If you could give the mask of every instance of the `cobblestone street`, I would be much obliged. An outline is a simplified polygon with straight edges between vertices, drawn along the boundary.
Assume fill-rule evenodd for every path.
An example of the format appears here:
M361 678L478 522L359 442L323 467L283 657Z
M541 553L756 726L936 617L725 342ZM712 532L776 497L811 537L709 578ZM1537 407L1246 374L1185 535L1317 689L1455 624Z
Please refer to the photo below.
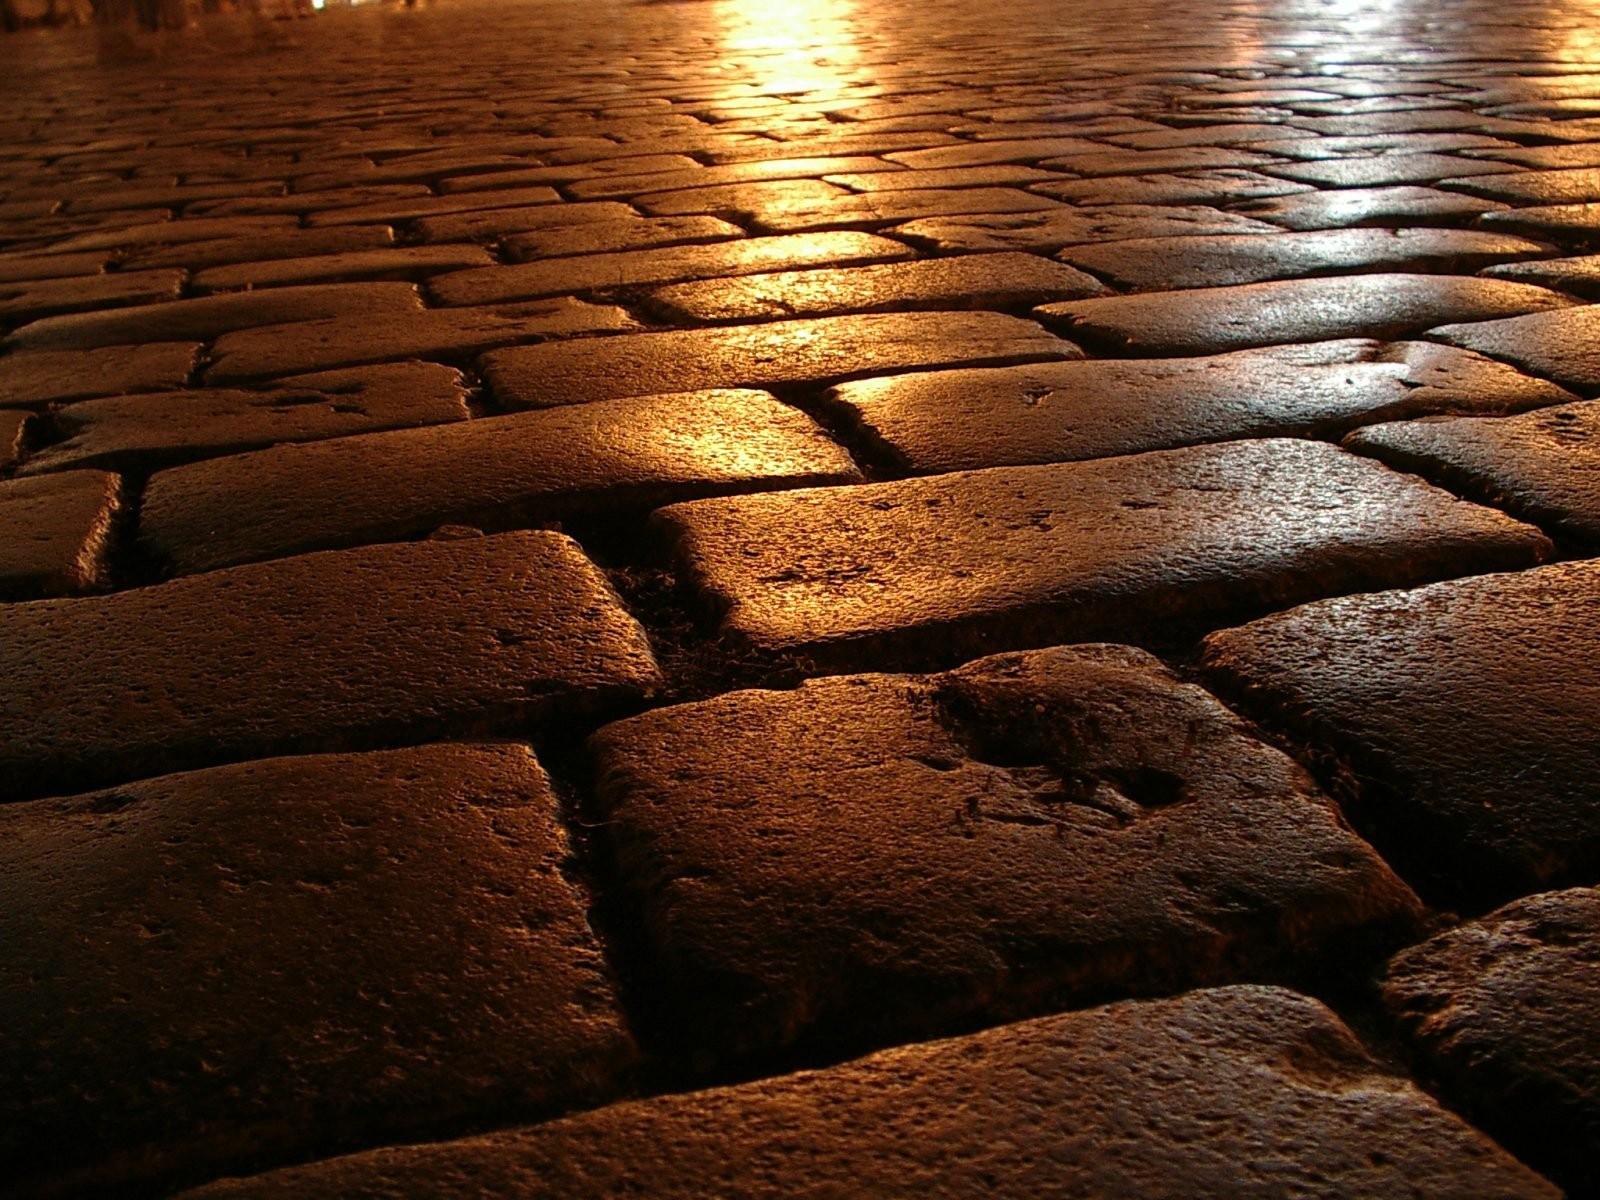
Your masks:
M626 1197L1543 1198L1600 1196L1600 290L1600 0L1141 0L1096 6L1034 0L444 0L279 18L213 14L189 30L31 29L0 35L0 1063L0 1192L21 1197Z

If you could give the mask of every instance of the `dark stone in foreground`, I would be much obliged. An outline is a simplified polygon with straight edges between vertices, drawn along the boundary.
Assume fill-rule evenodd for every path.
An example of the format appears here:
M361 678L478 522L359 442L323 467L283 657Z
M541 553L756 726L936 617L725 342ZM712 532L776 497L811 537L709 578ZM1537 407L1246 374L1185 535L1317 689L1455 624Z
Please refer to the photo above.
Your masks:
M8 354L0 358L0 402L41 409L51 402L134 392L161 391L184 387L195 367L202 347L199 343L155 343L86 350L45 351Z
M1182 684L1145 652L1119 646L1075 646L984 659L942 676L858 675L811 681L795 692L743 691L622 721L595 735L599 813L676 1018L697 1054L716 1059L807 1040L878 1043L948 1029L955 1020L1015 1018L1108 996L1169 991L1204 983L1337 972L1338 947L1362 940L1396 945L1414 931L1421 906L1368 847L1348 832L1305 774L1199 688ZM759 921L751 919L752 897L772 897Z
M1442 1082L1448 1101L1578 1193L1590 1194L1600 1180L1593 1149L1600 1144L1600 946L1600 890L1585 888L1531 896L1438 936L1395 957L1384 987L1385 1001L1419 1051L1429 1073Z
M105 586L109 575L108 554L112 524L122 507L122 484L116 475L86 469L38 479L16 479L0 482L0 600L18 600L86 592Z
M16 465L22 454L28 426L34 414L24 411L0 409L0 476L10 472Z
M529 1195L703 1197L709 1190L737 1196L1137 1196L1155 1200L1216 1196L1265 1200L1427 1195L1430 1200L1558 1200L1560 1193L1408 1082L1382 1071L1341 1021L1316 1001L1277 988L1234 987L1049 1017L947 1041L893 1049L841 1066L733 1087L633 1102L540 1126L439 1145L399 1147L202 1188L192 1200L495 1200Z
M1001 468L854 487L696 501L662 509L657 518L674 545L682 573L729 632L763 654L799 654L817 663L858 669L868 663L948 661L994 651L1092 639L1166 642L1196 628L1333 593L1419 583L1444 576L1533 564L1550 551L1548 540L1531 528L1321 443L1286 441L1238 442L1083 463Z
M96 1184L124 1189L153 1177L203 1179L230 1165L283 1161L455 1126L479 1114L558 1112L607 1098L633 1056L601 954L585 919L586 901L561 874L570 851L546 777L525 746L439 745L370 754L282 758L154 779L108 791L0 808L0 885L9 899L0 913L0 1159L10 1184L46 1191Z
M571 716L634 699L654 689L658 673L642 630L625 612L600 572L561 534L534 532L324 553L238 568L92 599L39 601L0 609L0 676L8 682L0 716L0 774L9 800L79 789L172 770L281 753L361 748L377 742L480 734L552 715Z
M1372 840L1411 880L1450 902L1480 911L1515 894L1590 878L1600 869L1600 745L1590 733L1600 697L1600 666L1587 650L1600 630L1600 562L1571 562L1524 572L1460 579L1414 590L1340 598L1306 606L1209 637L1205 661L1210 677L1240 696L1248 707L1343 764L1349 810Z
M1428 331L1431 337L1513 363L1534 374L1543 375L1569 387L1592 393L1600 389L1600 305L1584 305L1557 311L1530 314L1526 316L1444 326Z

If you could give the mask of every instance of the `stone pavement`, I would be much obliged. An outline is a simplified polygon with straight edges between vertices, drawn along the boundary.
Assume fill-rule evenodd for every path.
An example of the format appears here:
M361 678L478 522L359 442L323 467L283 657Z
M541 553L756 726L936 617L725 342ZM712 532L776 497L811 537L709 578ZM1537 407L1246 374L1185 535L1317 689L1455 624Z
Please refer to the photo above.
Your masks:
M22 1196L903 1196L1596 1197L1600 1177L1600 399L1600 43L1589 7L1531 0L1140 0L1103 7L973 0L441 0L436 7L335 9L301 22L217 16L184 33L23 31L0 46L0 1190Z

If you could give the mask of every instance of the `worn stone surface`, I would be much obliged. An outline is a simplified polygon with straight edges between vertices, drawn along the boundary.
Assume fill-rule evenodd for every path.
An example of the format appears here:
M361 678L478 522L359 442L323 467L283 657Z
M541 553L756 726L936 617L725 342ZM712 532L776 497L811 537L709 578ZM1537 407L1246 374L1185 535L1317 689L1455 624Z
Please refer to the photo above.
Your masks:
M0 600L29 599L90 591L106 585L109 575L108 555L113 522L122 508L121 482L116 475L84 469L41 479L14 479L0 482Z
M224 238L142 248L126 253L121 260L124 269L144 269L160 267L183 267L195 271L244 263L375 250L394 246L394 232L389 226L372 225L315 229L291 229L278 233L239 238Z
M1445 154L1408 153L1326 158L1265 166L1257 168L1295 181L1331 188L1363 188L1427 184L1458 179L1464 176L1476 176L1493 179L1489 172L1516 172L1515 166ZM1490 198L1502 198L1491 191Z
M890 230L893 235L938 252L1005 250L1055 251L1071 245L1136 238L1250 233L1263 234L1279 232L1279 227L1205 206L1116 205L1097 208L1056 208L1040 213L1007 213L914 220Z
M1483 277L1535 284L1592 299L1600 295L1600 253L1564 258L1549 258L1533 261L1505 263L1489 267L1479 272Z
M0 403L39 408L53 402L120 393L168 390L184 386L197 365L202 347L197 343L154 343L86 350L24 352L0 356Z
M733 321L927 308L1024 309L1046 301L1106 294L1109 290L1094 278L1065 265L1022 252L963 256L847 268L781 272L693 282L664 288L650 295L649 306L672 321Z
M558 202L561 196L549 186L536 186L440 196L429 195L411 199L396 199L345 207L323 209L310 213L306 219L307 225L314 228L347 224L386 223L487 209L533 206Z
M22 454L28 426L34 415L26 411L0 409L0 476L7 474L15 467Z
M420 280L445 272L491 266L495 260L481 247L470 245L425 245L282 259L210 268L198 273L191 282L198 293L221 292L263 287L353 281L395 280Z
M1517 208L1483 214L1482 222L1485 227L1503 229L1563 243L1587 244L1600 240L1600 203L1585 203Z
M1030 191L1086 206L1131 205L1231 205L1249 199L1313 192L1309 185L1278 179L1249 170L1225 168L1164 173L1110 176L1031 184Z
M721 241L744 236L741 227L708 215L590 222L513 235L505 239L504 246L509 257L518 262L529 262L542 259L626 251L668 246Z
M1270 237L1242 235L1140 239L1072 247L1060 252L1064 261L1093 272L1120 287L1143 291L1234 285L1307 276L1368 271L1446 271L1466 273L1486 265L1544 254L1544 247L1521 238L1471 231L1439 229L1337 229L1283 233Z
M165 1177L204 1179L226 1166L278 1161L460 1126L483 1112L557 1112L612 1095L633 1054L605 965L585 918L586 898L562 876L570 851L545 774L525 746L484 744L275 759L148 780L88 795L0 807L0 877L9 899L0 922L8 949L0 973L3 1132L0 1147L15 1184L39 1175L67 1187ZM368 1034L373 1008L383 1012L384 1037Z
M1508 207L1498 202L1423 187L1399 186L1310 191L1238 204L1239 212L1295 230L1312 230L1364 226L1402 226L1434 221L1464 223L1483 215L1486 221Z
M184 281L184 272L173 270L123 271L101 275L0 284L0 320L12 325L58 314L150 304L177 298Z
M0 608L0 658L10 703L0 708L0 763L11 799L113 783L155 773L276 754L359 748L377 742L477 734L556 714L567 717L631 700L655 688L657 671L644 635L576 544L558 533L533 532L332 552L249 566L90 599L41 601Z
M809 418L759 392L721 392L632 398L479 420L457 425L341 439L314 446L285 446L159 473L148 483L141 511L141 540L147 551L181 574L310 550L403 538L450 524L504 529L607 511L648 509L669 501L716 494L859 481L854 463Z
M1232 987L1049 1017L945 1041L890 1050L841 1066L726 1088L632 1102L549 1124L445 1144L387 1149L249 1179L224 1181L194 1193L194 1200L432 1197L441 1200L537 1193L598 1197L638 1192L677 1197L703 1196L708 1184L738 1195L777 1197L802 1185L820 1194L858 1194L1143 1196L1170 1200L1207 1193L1256 1200L1292 1195L1319 1199L1421 1193L1444 1200L1556 1200L1560 1193L1410 1083L1380 1069L1346 1026L1318 1002L1277 988Z
M660 391L825 382L879 371L1077 357L1080 351L1032 323L1000 314L963 312L842 316L700 331L678 331L511 348L484 355L484 372L498 400L514 408L545 407Z
M942 676L857 675L811 681L795 692L742 691L606 726L594 739L598 813L684 1035L703 1055L737 1054L809 1038L848 1042L937 1030L978 1014L991 1021L1058 1008L1101 995L1173 991L1199 983L1334 971L1338 945L1408 931L1421 908L1369 848L1349 833L1306 775L1199 688L1181 684L1153 658L1129 647L1089 645L984 659ZM756 896L782 898L759 924L742 915Z
M128 309L49 317L20 327L0 342L8 350L72 350L167 341L207 341L236 330L338 317L380 321L402 313L420 313L422 305L415 284L395 283L332 284L268 289L263 291L208 296Z
M493 347L548 338L634 329L636 325L621 308L561 298L522 303L459 309L406 312L381 323L365 317L347 317L243 330L218 338L205 379L215 385L409 358L463 361Z
M1446 325L1429 331L1429 336L1445 342L1517 364L1523 369L1589 393L1600 389L1600 305L1587 305L1511 318Z
M1600 619L1600 563L1571 562L1518 573L1455 580L1428 587L1323 601L1210 637L1205 660L1211 678L1241 697L1250 709L1335 757L1352 781L1347 807L1386 857L1437 896L1479 911L1512 895L1590 877L1600 864L1600 752L1587 732L1600 687L1592 656L1572 651L1587 642Z
M1320 443L1255 440L1103 461L961 473L860 487L692 502L663 509L658 517L703 605L722 618L722 629L763 653L800 654L820 664L907 661L1104 638L1163 643L1191 627L1336 592L1417 583L1440 576L1529 565L1548 552L1548 543L1536 530Z
M615 221L638 216L629 205L612 201L492 209L420 218L412 224L425 241L438 242L493 238L508 234L603 221Z
M227 238L246 238L284 233L298 227L299 221L292 215L238 216L187 219L180 221L161 220L130 224L119 218L128 214L114 214L115 219L108 228L94 229L53 243L52 250L64 252L111 250Z
M955 215L1052 211L1062 207L1060 202L1019 188L982 188L918 189L883 191L814 198L803 198L781 194L749 209L752 226L763 233L793 233L839 229L865 225L877 228L896 222L935 219Z
M876 451L902 469L922 473L1097 458L1242 438L1338 435L1359 424L1453 413L1508 413L1571 402L1572 393L1477 354L1435 345L1351 340L1240 351L1202 358L1082 361L919 373L840 384L827 397Z
M911 250L899 243L864 233L842 232L790 237L749 238L706 245L692 245L569 257L512 265L501 265L439 276L428 284L431 295L448 305L479 305L522 299L573 294L811 266L860 264L912 257Z
M50 423L61 438L31 456L22 471L27 474L94 465L142 473L190 461L283 443L312 441L386 429L458 421L467 418L466 390L457 371L440 365L414 362L330 372L282 381L278 387L261 391L210 389L105 398L68 405L54 412Z
M48 279L98 276L103 269L110 256L104 252L89 251L76 254L34 254L0 253L0 282L8 283Z
M1600 1138L1600 890L1581 888L1526 897L1397 955L1384 985L1384 999L1423 1059L1429 1074L1443 1081L1450 1102L1580 1195L1600 1184L1591 1150Z
M1350 446L1402 469L1419 473L1454 491L1506 509L1562 538L1586 546L1600 545L1600 401L1588 401L1500 419L1450 418L1386 424L1360 431L1351 438Z
M1472 278L1410 274L1373 274L1350 277L1317 278L1066 302L1037 308L1036 315L1069 335L1137 353L1201 354L1281 343L1356 337L1393 338L1418 333L1449 321L1478 321L1562 308L1575 302L1561 294L1523 284ZM1456 342L1492 355L1482 346Z
M1483 161L1482 167L1494 166L1497 172L1453 179L1446 186L1496 200L1525 205L1562 205L1600 201L1600 169L1587 168L1540 171L1519 171L1511 164L1491 164Z

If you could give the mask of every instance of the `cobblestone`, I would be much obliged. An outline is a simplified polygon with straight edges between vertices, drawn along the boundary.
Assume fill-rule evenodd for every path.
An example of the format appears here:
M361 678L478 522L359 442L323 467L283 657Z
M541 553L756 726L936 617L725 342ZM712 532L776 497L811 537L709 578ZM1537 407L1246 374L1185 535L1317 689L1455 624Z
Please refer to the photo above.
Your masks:
M108 582L107 554L112 524L123 502L119 477L99 471L75 471L44 478L0 482L0 600L28 599L97 590Z
M1305 231L1370 225L1393 226L1435 221L1461 223L1483 215L1486 223L1497 216L1512 216L1501 203L1423 187L1395 186L1302 192L1240 205L1241 212L1295 230Z
M184 386L197 366L202 345L192 342L164 343L159 342L92 349L13 353L0 357L0 402L39 408L51 402L125 393L168 390Z
M1600 390L1600 355L1595 338L1600 326L1600 306L1583 305L1558 312L1545 312L1524 317L1446 325L1431 331L1429 336L1511 362L1570 387L1591 392Z
M200 294L290 285L379 280L423 280L440 273L492 266L495 260L481 246L420 246L351 252L212 267L197 273L190 284Z

